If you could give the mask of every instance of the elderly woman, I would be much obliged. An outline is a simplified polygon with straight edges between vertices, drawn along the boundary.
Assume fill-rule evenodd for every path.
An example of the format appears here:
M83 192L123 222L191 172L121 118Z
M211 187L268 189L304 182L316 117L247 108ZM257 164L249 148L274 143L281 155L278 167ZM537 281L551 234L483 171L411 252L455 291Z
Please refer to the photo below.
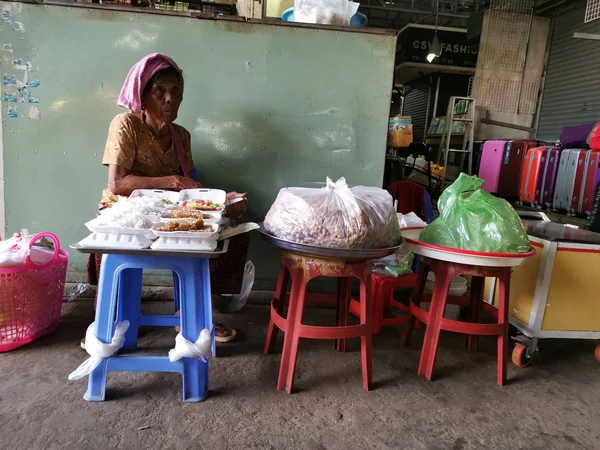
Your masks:
M174 124L183 98L184 82L181 69L167 56L160 54L152 54L145 57L132 67L121 90L118 104L132 111L115 116L110 126L102 164L108 167L108 186L103 192L100 209L109 207L118 200L118 196L127 196L137 189L163 189L176 191L201 187L200 183L191 178L194 168L191 149L191 137L189 132L181 126ZM228 254L211 261L211 278L213 295L239 294L247 254L248 234L241 234L231 240ZM246 209L246 195L231 191L226 197L230 200L238 198L244 199L227 207L226 214L232 221L237 221ZM95 286L98 282L101 255L93 255L88 262L88 281ZM215 326L216 342L227 342L235 338L235 331L228 328L219 322Z

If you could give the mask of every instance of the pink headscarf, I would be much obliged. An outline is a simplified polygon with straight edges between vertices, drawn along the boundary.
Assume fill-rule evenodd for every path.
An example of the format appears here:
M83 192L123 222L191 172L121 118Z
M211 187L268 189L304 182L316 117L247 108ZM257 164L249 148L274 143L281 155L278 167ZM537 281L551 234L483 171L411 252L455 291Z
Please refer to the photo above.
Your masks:
M118 100L118 105L127 108L132 112L138 114L142 112L142 96L144 88L153 76L159 71L169 67L174 67L181 75L182 71L172 59L165 55L158 53L148 54L131 68L122 87Z

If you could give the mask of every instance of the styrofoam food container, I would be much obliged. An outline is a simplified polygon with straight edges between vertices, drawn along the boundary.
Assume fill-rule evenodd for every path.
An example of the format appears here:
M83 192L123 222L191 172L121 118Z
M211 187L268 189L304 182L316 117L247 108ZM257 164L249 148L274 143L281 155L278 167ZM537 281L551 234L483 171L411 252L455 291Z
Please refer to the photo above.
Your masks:
M164 190L156 189L139 189L133 191L130 196L130 198L141 197L145 197L160 198L168 200L174 205L179 201L180 193L173 191ZM169 204L165 206L170 206Z
M89 231L94 233L111 234L127 235L148 236L152 236L153 234L151 229L141 228L128 228L120 227L100 226L96 224L96 219L93 219L85 224Z
M226 192L219 189L215 189L201 188L199 189L182 190L179 194L178 202L181 203L187 200L210 200L211 202L225 206L226 200Z
M214 251L217 247L217 242L216 238L212 239L198 239L181 236L161 236L151 245L151 249L156 250L190 251Z
M87 248L98 249L146 249L150 247L152 243L152 240L142 235L122 234L104 233L92 233L81 241L80 240L80 245Z
M211 232L200 232L178 231L166 232L168 231L160 231L156 230L165 224L159 224L152 227L152 232L155 236L160 237L178 237L180 238L185 237L194 240L216 240L218 237L220 227L218 224L206 225L211 227L213 231Z
M457 276L451 281L449 289L449 294L455 296L462 296L466 294L467 290L467 280L461 276ZM427 278L425 289L425 293L432 293L433 291L435 280L435 275L433 272L429 272Z

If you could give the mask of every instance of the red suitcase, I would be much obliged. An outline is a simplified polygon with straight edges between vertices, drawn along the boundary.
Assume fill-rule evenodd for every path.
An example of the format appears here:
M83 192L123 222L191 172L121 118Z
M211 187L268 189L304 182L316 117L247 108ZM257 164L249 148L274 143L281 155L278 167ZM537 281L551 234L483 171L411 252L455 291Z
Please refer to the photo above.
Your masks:
M590 214L593 207L596 189L600 180L600 151L592 150L589 154L587 161L584 178L582 186L582 194L580 198L580 203L578 212L582 214Z
M584 175L587 167L586 162L590 161L589 160L590 150L584 150L579 152L577 163L577 167L575 175L573 191L570 207L570 213L577 213L579 210L579 204L582 193L583 182L584 180Z
M546 153L547 147L535 147L528 150L526 156L521 177L519 198L522 203L528 203L532 205L536 204L540 192L545 164Z
M504 152L498 182L497 195L504 198L513 200L519 198L519 185L516 181L521 179L525 157L528 149L535 146L535 141L529 140L517 140L513 141L507 141Z

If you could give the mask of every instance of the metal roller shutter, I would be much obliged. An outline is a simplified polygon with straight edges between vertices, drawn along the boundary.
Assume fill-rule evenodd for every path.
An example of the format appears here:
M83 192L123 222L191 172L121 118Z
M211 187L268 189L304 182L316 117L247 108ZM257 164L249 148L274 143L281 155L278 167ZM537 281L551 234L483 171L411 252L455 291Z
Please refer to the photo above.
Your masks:
M429 75L418 80L405 84L405 91L403 115L407 116L411 116L413 127L413 142L423 142L425 134L425 128L427 117L427 107L429 99L430 90L429 81Z
M600 41L574 38L572 34L576 32L583 33L600 34L600 20L584 24L586 0L576 0L567 8L558 11L554 21L547 71L536 137L541 140L557 140L564 126L600 121Z

